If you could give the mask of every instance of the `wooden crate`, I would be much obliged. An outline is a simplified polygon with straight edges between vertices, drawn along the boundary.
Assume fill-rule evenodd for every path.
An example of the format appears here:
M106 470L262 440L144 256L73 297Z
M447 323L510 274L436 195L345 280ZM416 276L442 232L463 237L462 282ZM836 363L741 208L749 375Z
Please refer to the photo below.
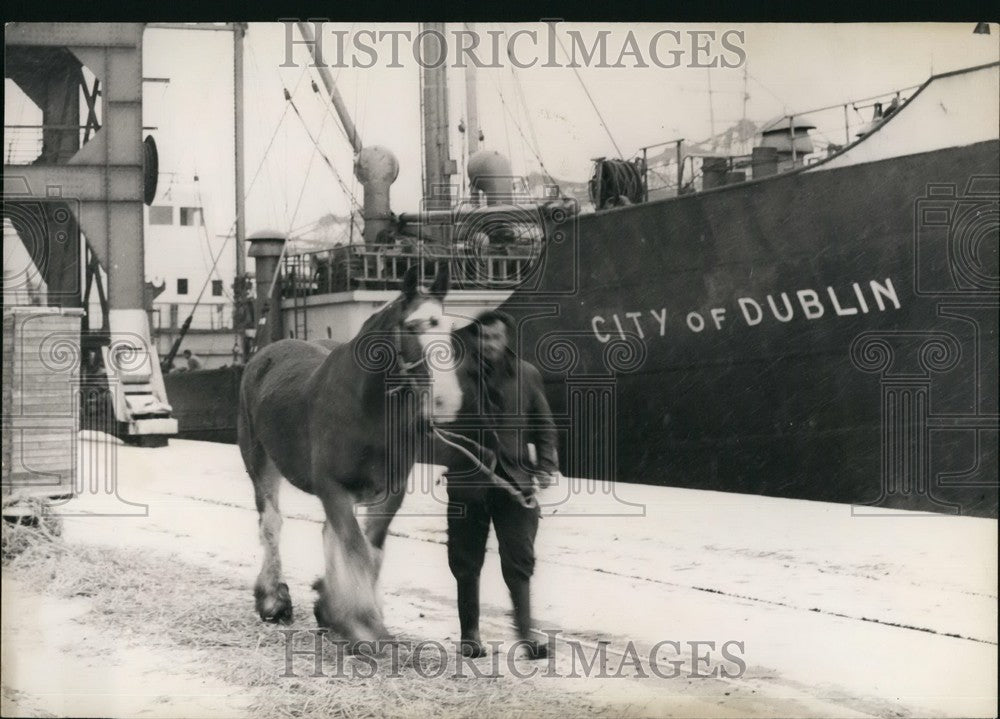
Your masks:
M3 309L3 395L2 492L5 497L12 494L49 497L60 497L72 494L75 482L79 425L80 328L83 311L75 308L11 307Z

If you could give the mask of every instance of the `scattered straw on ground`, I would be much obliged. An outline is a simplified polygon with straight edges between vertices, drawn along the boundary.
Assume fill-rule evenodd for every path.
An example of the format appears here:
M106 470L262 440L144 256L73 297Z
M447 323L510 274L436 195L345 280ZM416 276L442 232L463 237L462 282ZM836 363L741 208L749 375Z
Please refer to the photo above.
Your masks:
M259 620L253 610L251 588L234 579L170 557L132 549L66 545L50 523L19 524L3 522L3 570L33 590L60 597L90 596L93 610L82 618L116 635L116 641L155 649L186 648L204 665L197 669L238 687L246 687L253 697L250 712L261 717L510 717L605 716L608 708L593 705L585 696L558 691L544 680L521 680L509 675L475 678L466 667L463 677L456 677L453 654L447 671L441 672L439 651L410 652L411 643L397 644L399 660L392 672L384 650L379 656L379 672L370 677L370 665L349 657L350 671L330 644L325 649L323 668L327 677L313 677L314 657L295 657L293 668L296 677L281 677L285 670L286 635ZM296 596L299 619L286 629L298 630L296 647L310 644L316 626L308 609L312 598Z

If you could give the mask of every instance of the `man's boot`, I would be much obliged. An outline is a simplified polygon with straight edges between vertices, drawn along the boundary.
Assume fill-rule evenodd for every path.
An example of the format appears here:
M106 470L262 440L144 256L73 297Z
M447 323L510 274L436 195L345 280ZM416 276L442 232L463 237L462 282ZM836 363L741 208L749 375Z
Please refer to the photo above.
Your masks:
M479 617L480 613L479 594L479 577L458 580L458 609L461 632L461 651L464 657L479 658L485 656L486 652L482 645L479 630Z
M532 638L531 625L530 581L519 579L512 583L509 588L513 603L515 626L519 637L525 644L528 658L534 660L547 658L548 652L545 644L540 644Z

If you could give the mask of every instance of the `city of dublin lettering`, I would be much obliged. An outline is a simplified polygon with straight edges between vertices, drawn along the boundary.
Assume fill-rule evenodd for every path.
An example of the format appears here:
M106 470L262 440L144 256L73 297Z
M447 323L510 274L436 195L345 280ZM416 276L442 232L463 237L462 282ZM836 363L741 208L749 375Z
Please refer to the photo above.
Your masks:
M768 294L764 297L742 296L735 298L731 305L713 307L707 310L682 312L674 319L666 307L610 312L594 315L591 320L591 331L600 342L607 343L617 336L624 340L627 334L637 335L641 339L666 335L673 322L693 333L723 329L729 322L737 322L751 328L771 323L788 323L794 320L812 321L898 310L901 305L891 278L886 278L883 282L872 280L866 284L854 282L849 287L838 289L830 285L820 290L805 288L794 291Z

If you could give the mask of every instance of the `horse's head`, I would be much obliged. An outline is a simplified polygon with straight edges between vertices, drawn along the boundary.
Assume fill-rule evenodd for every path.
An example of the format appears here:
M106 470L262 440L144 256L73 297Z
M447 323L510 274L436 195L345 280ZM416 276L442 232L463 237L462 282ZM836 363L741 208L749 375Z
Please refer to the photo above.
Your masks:
M432 405L424 408L424 419L432 419L436 422L453 422L462 404L462 393L457 376L458 368L457 358L451 339L452 319L444 314L443 302L449 288L449 273L447 263L444 263L427 292L419 287L418 267L411 267L404 276L402 294L399 300L396 331L398 339L399 369L417 377L429 377L432 389Z

